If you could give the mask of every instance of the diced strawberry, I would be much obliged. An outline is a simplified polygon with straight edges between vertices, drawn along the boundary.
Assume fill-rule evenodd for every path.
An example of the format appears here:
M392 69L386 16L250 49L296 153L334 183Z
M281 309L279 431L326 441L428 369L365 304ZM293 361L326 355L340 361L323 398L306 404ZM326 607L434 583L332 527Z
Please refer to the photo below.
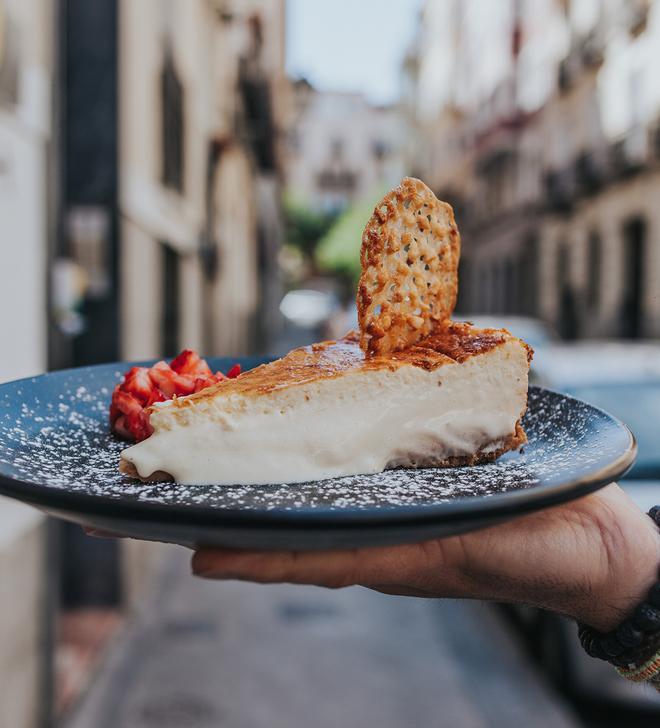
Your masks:
M166 397L163 394L158 388L154 387L150 396L150 397L145 404L145 408L149 407L156 402L166 401Z
M162 361L156 364L151 368L149 373L152 381L168 399L175 395L180 396L186 395L192 393L195 387L194 377L190 376L178 374L169 367L166 362Z
M177 373L185 375L195 375L204 376L212 373L205 360L201 358L198 354L191 350L187 349L183 351L171 362L170 367Z
M210 386L212 382L209 378L201 376L197 376L199 377L195 377L195 387L194 392L198 392Z
M113 395L113 401L118 410L125 415L129 415L138 413L142 411L142 406L139 400L137 399L131 394L120 389L116 389Z
M141 441L150 436L153 431L149 419L148 408L155 403L170 399L174 396L184 396L239 376L241 372L241 365L235 364L226 375L219 371L213 374L206 361L190 350L184 350L169 365L164 361L160 361L150 368L142 367L133 367L127 371L121 383L116 385L112 395L109 415L112 429L118 436L128 440Z
M129 416L126 418L128 429L137 442L141 441L149 437L153 432L153 428L151 427L147 413L143 409L140 412Z
M132 367L126 374L123 382L121 386L122 390L129 392L141 402L146 402L149 398L153 389L153 385L149 375L149 369L145 367Z
M195 377L195 392L198 392L204 389L215 385L222 382L227 381L227 377L221 372L217 372L216 374L211 374L207 376L199 377Z
M235 363L229 370L226 375L228 379L232 379L238 377L241 373L241 366L239 363Z
M121 415L121 413L115 402L115 393L120 389L120 385L118 384L113 391L110 408L109 415L111 426Z
M125 415L120 415L113 423L112 429L118 436L128 440L133 440L134 438L132 433L127 424Z

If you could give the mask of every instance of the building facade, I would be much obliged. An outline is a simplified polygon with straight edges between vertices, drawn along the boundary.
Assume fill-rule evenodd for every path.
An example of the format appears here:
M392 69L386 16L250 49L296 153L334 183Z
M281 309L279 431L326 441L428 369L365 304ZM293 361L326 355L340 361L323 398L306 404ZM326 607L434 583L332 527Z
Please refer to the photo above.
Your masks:
M119 208L121 219L121 352L126 359L171 355L185 346L216 355L240 354L269 347L264 335L273 330L276 287L275 257L280 243L280 132L284 84L284 3L279 0L253 0L233 3L183 0L132 2L125 0L120 4L120 96Z
M63 367L126 359L163 357L189 345L208 355L236 355L270 348L267 336L276 330L279 292L276 262L281 233L282 130L287 91L284 75L284 0L0 0L0 240L3 280L0 289L0 382ZM46 530L44 517L36 510L2 499L0 503L0 560L3 624L0 634L0 725L27 726L45 725L60 694L53 687L53 635L62 611L91 605L135 606L149 589L163 556L157 544L115 543L86 538L77 526L61 523Z
M52 200L49 194L53 129L53 75L55 11L54 3L47 0L0 0L0 276L0 382L42 373L47 367L47 269L52 230ZM34 508L0 497L0 608L3 618L0 628L0 725L36 728L45 716L44 699L48 692L46 603L48 599L45 540L46 536L45 517Z
M51 148L53 133L53 79L55 8L50 0L0 0L0 275L0 382L42 373L47 367L47 307L48 253L51 242L52 218L49 191ZM45 616L48 593L46 574L45 518L39 511L9 499L0 498L0 607L3 617L0 626L0 725L34 728L42 724L46 711L44 704L49 682L47 657L48 633Z
M49 201L47 196L49 173L49 152L52 136L51 86L52 80L54 7L50 2L3 0L0 4L0 243L3 279L0 288L0 336L6 349L0 360L0 381L41 373L46 367L46 308L47 255L49 243Z
M317 91L303 79L292 83L292 100L290 106L287 165L287 192L296 202L324 212L336 213L353 203L377 194L384 188L397 184L404 172L405 164L403 145L405 134L404 117L397 106L374 106L360 93Z
M410 151L413 166L440 194L454 204L464 240L459 307L463 313L493 312L534 315L555 326L564 337L660 337L660 218L655 201L660 193L660 78L654 72L660 47L660 3L613 0L527 0L493 3L428 1L424 6L416 51L407 58L407 103L422 142Z

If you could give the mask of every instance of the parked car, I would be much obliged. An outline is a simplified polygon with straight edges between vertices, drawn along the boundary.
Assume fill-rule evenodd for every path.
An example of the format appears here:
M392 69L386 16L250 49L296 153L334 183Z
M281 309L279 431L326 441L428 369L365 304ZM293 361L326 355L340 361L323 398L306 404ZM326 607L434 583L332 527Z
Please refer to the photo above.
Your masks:
M325 323L339 306L338 300L335 294L331 292L312 289L298 289L287 292L281 302L279 308L285 319L302 328L314 329Z
M543 384L564 392L602 408L626 423L636 437L638 448L637 462L620 484L642 510L646 510L660 502L660 343L606 341L569 344L552 344L546 348L537 373ZM660 695L643 687L622 680L608 664L587 657L578 644L575 625L568 620L536 609L513 608L509 610L518 626L527 637L532 651L555 683L587 699L613 702L645 710L656 710L660 720Z

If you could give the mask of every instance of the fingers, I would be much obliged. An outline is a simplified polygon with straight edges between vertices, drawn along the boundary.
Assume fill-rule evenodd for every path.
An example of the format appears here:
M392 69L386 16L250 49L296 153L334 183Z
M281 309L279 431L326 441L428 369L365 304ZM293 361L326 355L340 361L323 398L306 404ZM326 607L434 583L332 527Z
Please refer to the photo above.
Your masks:
M83 526L82 528L87 536L98 538L125 538L124 534L120 534L115 532Z
M392 547L316 552L284 551L278 552L247 551L217 548L202 548L193 553L192 568L194 575L205 578L242 580L258 583L286 583L338 588L354 585L365 586L385 594L427 597L467 595L456 566L438 558L441 552L436 543L426 543Z
M194 554L192 562L193 574L207 578L247 580L262 583L280 583L313 584L334 588L359 583L362 557L359 551L303 552L261 552L206 548L198 551Z
M448 564L442 560L442 550L433 544L424 543L399 546L317 552L284 551L280 552L245 551L214 548L202 548L193 555L192 566L195 575L208 578L249 580L260 583L279 583L313 584L333 588L357 584L395 593L402 593L402 588L408 588L416 593L429 593L428 583L444 572L443 578L446 582L453 568L448 569Z

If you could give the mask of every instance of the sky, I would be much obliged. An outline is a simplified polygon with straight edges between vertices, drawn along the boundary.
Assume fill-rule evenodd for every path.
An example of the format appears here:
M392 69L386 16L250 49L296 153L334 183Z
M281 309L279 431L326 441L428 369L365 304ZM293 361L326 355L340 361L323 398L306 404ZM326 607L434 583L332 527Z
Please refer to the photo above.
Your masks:
M400 91L400 65L415 32L421 0L287 0L287 69L292 78L303 76L321 90L363 91L373 103L390 103L398 98Z

